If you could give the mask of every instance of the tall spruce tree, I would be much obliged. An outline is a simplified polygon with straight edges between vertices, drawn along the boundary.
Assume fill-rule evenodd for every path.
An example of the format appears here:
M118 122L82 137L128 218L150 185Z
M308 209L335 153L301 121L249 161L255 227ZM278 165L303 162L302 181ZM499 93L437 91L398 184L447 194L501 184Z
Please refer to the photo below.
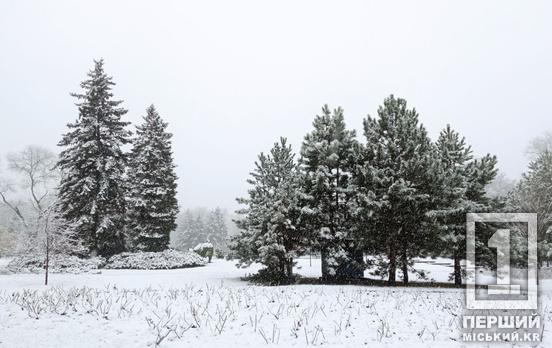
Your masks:
M75 229L76 234L80 237L92 255L110 256L125 250L124 232L125 222L125 190L124 178L126 159L122 146L128 143L131 132L126 129L128 122L121 121L121 117L128 111L120 106L123 101L113 100L112 88L114 84L111 77L104 72L103 60L98 60L85 81L80 84L84 92L72 94L77 100L79 115L74 123L68 124L69 129L58 145L63 147L58 164L62 174L59 190L60 210L63 216Z
M131 248L135 250L156 252L167 249L169 245L170 234L176 227L176 219L178 212L178 205L176 197L177 179L172 156L171 141L172 134L167 132L167 123L162 120L156 108L152 105L147 108L143 124L136 127L136 137L133 142L133 146L130 158L128 176L130 189L129 200L129 232Z
M369 220L364 231L366 236L364 240L375 252L385 254L388 260L387 268L383 273L387 273L389 284L395 284L397 266L401 266L404 284L409 282L408 273L411 258L422 254L426 246L437 238L425 214L432 209L434 202L433 196L437 192L439 176L435 149L429 138L425 129L418 121L418 114L415 109L408 109L406 100L390 95L378 110L378 118L367 117L364 121L364 132L366 143L362 151L361 166L357 174L362 180L356 179L360 194L360 209Z
M248 192L250 197L237 199L247 207L237 212L244 217L235 222L241 230L240 234L233 239L232 248L238 256L241 264L247 265L253 262L259 262L265 265L272 280L282 281L292 277L293 257L301 254L307 237L300 227L301 211L299 204L299 189L300 183L297 165L291 148L284 137L279 142L275 143L269 154L261 153L255 163L255 167L248 182L252 187Z
M309 221L309 225L312 229L311 233L315 235L315 244L321 252L322 262L322 276L327 279L359 277L363 276L363 256L359 246L352 233L354 226L352 215L356 204L356 190L353 185L352 174L355 169L358 153L358 144L355 138L355 131L347 129L345 124L343 110L339 107L332 112L327 105L322 108L322 114L315 117L313 124L314 129L305 136L301 151L300 166L303 174L304 214Z

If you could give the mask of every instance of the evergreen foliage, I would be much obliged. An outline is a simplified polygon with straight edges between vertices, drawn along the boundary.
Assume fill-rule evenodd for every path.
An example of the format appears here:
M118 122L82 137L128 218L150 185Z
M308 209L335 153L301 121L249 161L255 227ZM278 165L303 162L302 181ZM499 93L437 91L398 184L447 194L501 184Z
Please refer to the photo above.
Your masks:
M490 208L491 200L486 197L485 188L496 175L495 165L497 159L488 155L474 161L471 148L460 135L448 125L441 133L436 143L439 153L440 163L442 167L443 184L440 194L440 203L438 208L431 213L437 218L441 228L440 237L442 242L439 252L445 256L451 256L454 261L453 277L456 285L461 285L462 281L461 262L465 257L466 231L466 213L473 212L484 212Z
M291 148L284 137L279 142L275 143L269 154L261 153L255 163L255 167L248 182L251 186L248 192L248 198L237 199L239 203L244 204L245 208L239 211L243 218L235 221L241 230L240 234L234 238L232 247L239 259L240 264L248 265L254 262L259 262L266 266L269 273L274 274L281 279L288 279L292 278L293 257L301 254L304 243L307 239L307 234L301 229L300 222L301 211L299 204L300 179L296 162Z
M351 233L353 226L352 212L356 204L356 191L353 185L353 174L358 158L358 144L355 138L355 132L346 128L343 109L338 108L331 111L327 105L322 108L322 114L315 117L313 124L313 130L305 136L301 149L300 166L303 176L304 213L311 229L311 233L315 239L311 242L321 251L322 261L322 277L328 279L358 277L362 276L363 266L362 256L358 244Z
M390 95L378 110L378 118L367 117L364 121L364 134L367 142L363 147L358 177L361 207L364 215L370 217L365 223L365 239L374 252L387 254L388 263L388 275L390 285L395 283L397 265L401 265L404 283L408 283L408 270L412 256L421 256L428 245L434 242L435 234L425 214L433 207L440 179L435 147L430 140L424 127L418 122L418 114L415 109L408 109L406 100Z
M206 243L211 243L219 255L228 250L228 227L226 223L226 218L223 210L218 207L211 211L205 211L204 209L196 210L187 209L181 215L179 219L178 228L171 239L171 243L174 248L185 251L192 249L201 244Z
M496 157L487 155L477 160L463 138L449 126L444 129L435 143L431 141L414 108L408 109L406 100L390 95L380 106L376 117L367 116L363 124L364 144L357 142L355 131L347 129L342 108L332 110L326 105L313 121L313 129L304 137L298 162L286 138L281 138L267 154L260 154L250 175L248 196L237 200L244 206L236 223L241 232L232 238L231 248L242 266L257 262L266 266L259 279L269 278L280 283L293 279L293 259L308 250L321 252L323 278L330 281L362 277L365 266L364 253L375 255L378 260L378 274L387 276L390 284L395 284L397 267L401 268L403 281L408 283L414 257L444 255L453 257L455 283L461 284L461 261L465 252L465 213L487 211L498 206L486 193L486 188L496 175ZM113 96L111 91L114 84L103 68L103 60L99 60L82 83L82 93L76 93L79 116L59 143L63 148L57 166L61 171L58 205L59 218L91 255L111 256L129 249L133 251L160 252L171 246L183 250L210 244L219 252L227 250L228 230L222 209L201 213L186 211L181 215L179 230L175 220L179 212L176 196L177 181L171 146L171 134L153 105L148 108L143 123L137 127L130 154L124 154L123 147L130 142L131 133L121 118L127 112ZM545 152L536 158L509 200L510 207L523 210L538 210L542 216L548 216L548 192L552 154ZM546 255L550 254L549 221L539 216L539 244Z
M511 194L508 201L509 208L513 211L518 212L533 213L537 213L537 223L538 263L540 268L544 260L549 261L552 257L552 151L544 150L535 156L529 165L528 172L523 174L522 178ZM522 249L518 247L514 250Z
M170 234L176 227L176 217L178 213L178 206L176 197L177 179L172 156L171 141L172 134L168 133L166 129L168 124L162 120L155 107L151 105L147 109L143 124L136 127L136 137L133 142L133 147L130 155L128 175L129 195L129 206L128 210L129 222L128 230L131 249L140 251L157 252L168 249Z
M63 137L59 144L63 148L57 165L63 171L59 189L60 210L64 219L74 227L76 233L92 255L108 256L119 253L125 250L124 228L125 224L125 175L126 157L122 147L129 142L130 132L126 128L129 124L120 119L128 111L120 106L122 101L113 99L112 88L114 84L111 77L104 72L103 60L97 60L93 69L89 71L87 79L81 83L83 92L72 94L77 100L79 115L74 123L68 124L69 130Z

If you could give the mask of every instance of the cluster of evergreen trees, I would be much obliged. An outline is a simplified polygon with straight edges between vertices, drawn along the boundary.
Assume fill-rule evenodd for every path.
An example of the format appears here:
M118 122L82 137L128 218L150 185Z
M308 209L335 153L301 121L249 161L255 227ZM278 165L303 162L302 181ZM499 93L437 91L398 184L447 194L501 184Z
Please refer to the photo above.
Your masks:
M122 101L113 99L112 89L114 82L104 71L103 60L99 60L88 74L88 78L81 83L82 92L73 94L77 101L79 115L74 123L68 124L69 129L58 145L63 147L58 164L62 174L59 190L59 212L81 242L90 255L110 256L126 250L159 251L168 248L170 232L176 228L175 222L178 211L176 196L176 177L171 148L171 134L167 132L167 124L163 121L153 105L147 109L143 124L136 128L136 137L127 129L130 124L121 119L128 111L121 106ZM127 144L133 146L130 152L124 151Z
M177 249L185 251L192 249L199 244L206 243L211 243L219 255L227 251L228 230L224 211L218 207L210 211L200 210L192 210L188 209L183 212L179 222L179 228L175 231L171 240L171 246Z
M326 106L313 122L313 130L305 136L298 160L283 137L268 154L260 153L248 182L251 186L247 198L237 199L245 207L238 212L242 217L236 221L241 230L231 245L243 264L261 261L272 275L282 278L292 278L293 258L308 251L319 251L322 258L322 274L325 279L332 280L361 277L366 266L363 255L381 255L380 274L387 276L390 284L395 284L398 268L402 271L403 282L408 283L408 271L414 257L443 255L454 258L454 277L457 284L461 283L460 262L465 254L465 212L490 210L493 203L485 194L485 187L496 175L496 157L487 155L479 159L473 158L471 149L460 135L448 126L441 132L437 141L432 143L414 108L409 109L405 100L390 95L379 108L377 117L367 117L363 124L364 140L358 140L355 131L347 129L342 108L331 110Z

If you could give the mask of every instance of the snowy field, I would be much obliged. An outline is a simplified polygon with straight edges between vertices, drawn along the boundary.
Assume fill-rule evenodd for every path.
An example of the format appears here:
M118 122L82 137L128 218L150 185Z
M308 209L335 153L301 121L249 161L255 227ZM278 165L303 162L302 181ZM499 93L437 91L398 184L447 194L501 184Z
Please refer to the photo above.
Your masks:
M255 347L269 345L304 347L309 346L359 346L474 347L479 345L461 343L460 329L464 298L462 290L425 287L398 288L330 285L302 285L275 287L255 286L241 280L243 276L258 271L258 266L242 269L236 269L231 261L216 260L204 267L164 271L118 270L102 270L100 274L52 274L48 289L42 285L43 275L28 274L0 275L0 347L145 347L158 345L162 347ZM541 292L541 312L545 325L543 347L552 347L552 333L549 328L552 312L552 287L549 280L544 280ZM446 260L425 260L415 265L430 272L429 277L437 281L446 281L451 268ZM296 271L305 276L319 277L320 267L319 260L300 259ZM0 268L5 267L7 260L0 260Z

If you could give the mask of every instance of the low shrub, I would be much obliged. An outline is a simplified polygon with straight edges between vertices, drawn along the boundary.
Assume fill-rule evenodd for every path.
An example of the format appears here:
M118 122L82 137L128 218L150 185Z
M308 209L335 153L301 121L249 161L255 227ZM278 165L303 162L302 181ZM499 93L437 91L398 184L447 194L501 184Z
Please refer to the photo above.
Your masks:
M261 285L269 285L273 286L278 285L289 285L297 283L297 275L293 275L291 278L279 272L274 271L268 268L264 268L260 270L259 269L258 273L250 275L243 279L253 283Z
M80 258L76 256L68 255L59 254L50 256L49 265L49 272L56 273L80 273L98 269L103 267L105 263L105 259L99 257L89 258ZM44 255L31 255L19 256L12 259L6 267L8 271L15 273L39 273L44 271L45 267L45 259Z
M146 270L165 269L172 269L194 267L206 265L206 259L194 252L183 252L171 249L169 249L162 252L138 252L134 253L126 252L110 257L105 266L106 269L142 269Z

